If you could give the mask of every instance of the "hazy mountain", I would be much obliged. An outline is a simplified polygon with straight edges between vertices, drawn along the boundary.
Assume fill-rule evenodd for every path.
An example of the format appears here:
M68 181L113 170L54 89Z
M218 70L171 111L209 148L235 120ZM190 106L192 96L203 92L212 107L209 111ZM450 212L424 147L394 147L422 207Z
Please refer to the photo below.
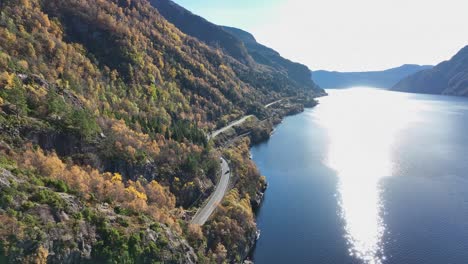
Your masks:
M345 72L327 71L321 70L312 72L312 78L317 84L323 88L346 88L356 86L367 86L383 88L390 88L403 78L422 70L432 68L432 66L425 66L408 64L402 66L382 71L356 72Z
M436 65L434 68L425 70L411 75L397 83L392 89L398 91L412 92L417 93L442 94L468 96L468 46L466 46L449 60Z

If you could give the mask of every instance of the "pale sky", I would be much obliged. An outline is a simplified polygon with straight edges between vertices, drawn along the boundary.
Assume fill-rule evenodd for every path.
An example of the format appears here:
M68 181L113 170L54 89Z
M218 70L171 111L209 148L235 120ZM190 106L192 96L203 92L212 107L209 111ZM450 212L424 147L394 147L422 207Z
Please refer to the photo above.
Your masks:
M459 50L468 44L468 0L175 0L175 2L216 24L238 27L252 33L259 42L277 50L285 57L305 64L314 70L322 69L344 71L381 70L409 63L416 64L436 64L451 57Z

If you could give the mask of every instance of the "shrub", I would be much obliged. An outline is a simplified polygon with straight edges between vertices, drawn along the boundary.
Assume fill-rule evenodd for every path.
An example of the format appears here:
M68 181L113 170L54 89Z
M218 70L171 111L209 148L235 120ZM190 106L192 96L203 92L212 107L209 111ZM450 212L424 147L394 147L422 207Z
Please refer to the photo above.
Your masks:
M54 189L59 192L69 192L69 188L67 184L62 180L57 179L45 178L44 177L43 181L46 186Z
M129 223L128 220L125 219L121 217L118 217L116 220L118 224L124 227L129 227Z
M15 161L2 154L2 156L0 156L0 168L10 168L15 167L16 163Z
M25 212L26 211L34 207L34 203L30 201L27 201L22 204L22 208Z
M42 189L38 191L31 197L31 200L41 204L46 204L51 206L56 209L63 209L66 207L66 203L64 201L58 194L54 192L49 189Z
M130 209L119 207L121 206L118 206L114 208L114 212L117 214L121 215L128 216L132 215L133 213Z
M1 196L0 200L0 204L2 208L6 208L10 206L10 205L13 201L13 196L9 194L5 194Z

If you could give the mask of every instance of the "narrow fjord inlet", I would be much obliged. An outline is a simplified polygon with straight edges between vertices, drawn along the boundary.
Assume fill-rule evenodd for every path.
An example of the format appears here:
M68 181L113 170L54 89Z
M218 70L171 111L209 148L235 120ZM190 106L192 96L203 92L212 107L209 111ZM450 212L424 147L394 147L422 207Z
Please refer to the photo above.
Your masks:
M263 232L253 255L255 263L347 263L374 264L425 263L430 264L449 263L464 264L468 258L468 189L468 179L466 173L468 169L468 135L464 132L468 123L468 100L455 97L407 94L367 88L355 88L347 90L328 91L330 95L321 99L320 105L299 115L287 118L277 129L269 141L252 149L253 159L270 183L263 205L258 214L258 226Z

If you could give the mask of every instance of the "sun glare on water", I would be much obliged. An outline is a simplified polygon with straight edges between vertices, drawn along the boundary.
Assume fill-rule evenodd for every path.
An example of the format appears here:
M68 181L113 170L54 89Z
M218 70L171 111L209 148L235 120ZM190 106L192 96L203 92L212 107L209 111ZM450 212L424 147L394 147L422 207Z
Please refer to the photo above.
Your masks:
M329 98L322 99L323 103L315 110L321 112L319 116L324 117L317 121L327 130L329 139L328 157L326 162L329 167L336 171L339 178L337 196L340 209L340 214L345 223L345 234L349 249L349 254L359 259L364 263L373 264L382 264L386 257L383 251L382 239L385 232L385 224L381 215L385 212L381 199L381 193L380 180L384 177L392 176L392 171L395 165L392 161L392 149L399 132L410 124L418 120L418 113L423 106L412 100L408 100L407 95L400 93L394 93L367 88L354 88L352 92L343 91L331 92Z

